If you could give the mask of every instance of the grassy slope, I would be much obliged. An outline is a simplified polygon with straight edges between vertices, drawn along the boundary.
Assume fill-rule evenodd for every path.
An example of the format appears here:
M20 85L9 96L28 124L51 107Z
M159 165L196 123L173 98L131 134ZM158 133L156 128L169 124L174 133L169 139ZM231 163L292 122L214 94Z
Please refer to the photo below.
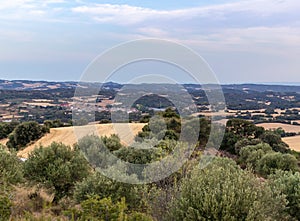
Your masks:
M61 142L67 145L72 145L76 143L79 139L86 135L90 134L94 134L100 136L108 136L112 134L118 134L121 140L124 145L129 145L133 140L135 136L138 132L142 130L142 129L145 124L141 123L134 123L130 124L100 124L90 125L84 126L72 127L52 128L49 133L44 136L18 153L18 156L21 157L27 158L28 154L37 147L41 145L46 146L50 145L53 142Z

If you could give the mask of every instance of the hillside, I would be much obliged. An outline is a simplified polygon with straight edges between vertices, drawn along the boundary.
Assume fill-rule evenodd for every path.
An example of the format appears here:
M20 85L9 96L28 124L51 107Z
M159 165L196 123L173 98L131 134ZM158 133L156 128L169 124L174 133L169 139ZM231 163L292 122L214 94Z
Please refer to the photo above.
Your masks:
M23 150L18 153L19 157L27 158L29 153L37 147L41 145L44 146L48 146L53 142L57 142L72 146L74 144L81 138L86 135L91 134L102 136L109 136L112 134L118 134L121 140L124 145L129 145L133 141L134 137L138 132L142 130L142 129L145 124L141 123L122 124L101 124L82 126L72 127L52 128L49 133L44 136ZM128 129L132 131L132 133L128 133Z
M281 128L287 132L292 132L299 133L300 131L300 126L296 125L287 124L279 123L259 123L261 124L256 124L256 126L260 126L263 127L268 130L270 129L274 129Z
M300 136L295 136L291 137L286 137L282 139L283 141L289 145L290 149L300 152Z

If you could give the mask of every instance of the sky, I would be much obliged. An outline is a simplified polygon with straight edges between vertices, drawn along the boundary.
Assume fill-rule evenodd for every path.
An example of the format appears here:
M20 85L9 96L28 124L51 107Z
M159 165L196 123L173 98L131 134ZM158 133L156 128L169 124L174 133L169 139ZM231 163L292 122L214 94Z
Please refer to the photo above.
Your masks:
M98 55L119 44L137 39L157 38L176 42L182 44L198 53L211 67L220 83L300 82L300 0L166 0L162 1L136 0L87 1L81 0L70 1L66 0L0 0L0 79L26 79L60 81L79 80L87 67ZM121 70L119 76L114 78L115 81L126 81L135 67ZM191 81L181 72L166 66L167 71L173 71L177 81L184 82ZM161 70L157 67L152 69L155 75ZM136 69L140 72L144 69L138 65Z

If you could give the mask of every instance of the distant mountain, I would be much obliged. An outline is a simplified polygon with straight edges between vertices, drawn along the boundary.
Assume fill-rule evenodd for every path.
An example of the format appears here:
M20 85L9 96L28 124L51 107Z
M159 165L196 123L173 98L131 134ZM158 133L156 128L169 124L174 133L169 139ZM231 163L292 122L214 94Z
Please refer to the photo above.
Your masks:
M300 92L300 86L282 85L276 85L258 84L230 84L226 85L222 85L222 88L225 89L244 90L248 90L262 92L268 91L279 92Z
M53 82L41 81L21 80L0 80L0 89L5 90L47 90L51 89L70 88L74 88L78 85L77 84L76 82Z
M122 85L112 82L108 82L104 84L94 83L84 83L80 82L80 83L74 81L58 82L39 81L27 80L0 80L0 90L23 90L27 91L34 90L41 90L62 89L73 89L79 86L84 87L88 87L90 86L95 87L99 87L101 86L107 88L118 88L122 87Z
M27 91L34 90L39 90L62 89L74 89L77 87L87 88L90 87L94 88L95 87L99 88L100 87L108 89L120 89L124 85L113 82L108 82L103 84L97 83L85 83L72 81L60 82L37 81L29 80L0 80L0 90L23 90ZM300 86L279 85L259 84L226 84L221 86L224 91L230 90L243 91L251 91L264 92L268 91L277 92L295 92L300 93ZM194 84L183 84L184 87L189 90L198 90L204 88L200 85ZM138 88L141 86L145 88L153 88L153 84L143 84L136 87ZM169 84L161 84L160 87L164 86L165 88L172 89ZM209 85L209 88L214 88L214 85ZM134 88L135 86L132 84L130 88Z

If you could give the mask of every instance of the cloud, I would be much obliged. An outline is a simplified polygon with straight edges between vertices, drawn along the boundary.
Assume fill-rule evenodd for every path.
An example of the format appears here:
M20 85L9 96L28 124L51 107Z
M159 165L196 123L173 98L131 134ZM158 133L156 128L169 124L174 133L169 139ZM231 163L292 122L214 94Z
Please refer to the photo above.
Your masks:
M91 4L74 7L70 10L75 13L85 14L100 23L110 23L122 25L131 25L154 19L161 20L171 20L176 19L183 20L199 18L206 18L223 20L225 18L230 16L235 13L239 13L240 17L244 15L240 13L244 13L262 17L267 17L275 14L286 13L298 13L300 8L300 0L294 0L245 0L239 2L197 7L174 10L159 10L128 5L106 4Z
M2 1L0 5L0 18L6 21L15 20L37 20L42 21L39 19L44 18L43 21L50 20L50 18L53 14L55 12L55 8L51 6L53 6L53 4L62 4L67 2L64 0L45 0L41 1L37 0L12 0L10 1Z

